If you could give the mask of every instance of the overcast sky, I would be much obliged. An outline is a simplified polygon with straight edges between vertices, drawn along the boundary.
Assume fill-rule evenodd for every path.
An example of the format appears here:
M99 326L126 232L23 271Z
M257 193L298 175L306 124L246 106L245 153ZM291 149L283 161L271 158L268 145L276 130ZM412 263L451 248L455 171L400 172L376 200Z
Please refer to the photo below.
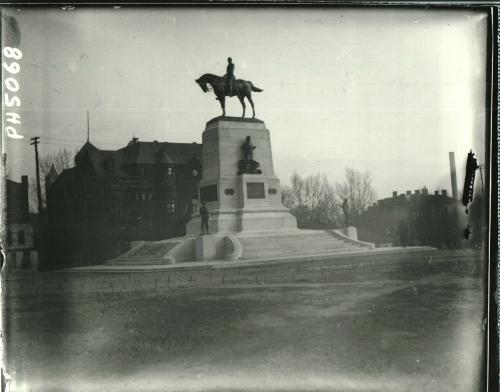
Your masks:
M72 149L82 146L86 139L86 109L90 109L91 142L101 149L116 149L124 146L134 135L144 141L200 142L206 121L220 114L220 107L213 94L204 94L193 80L204 73L224 74L228 55L234 59L236 77L251 81L265 92L253 94L258 118L264 120L271 134L275 170L285 184L294 170L303 175L323 172L333 182L342 180L345 166L371 172L378 198L390 197L392 190L446 189L451 193L448 152L456 151L459 189L463 186L462 170L467 151L472 148L484 157L485 124L486 14L468 11L433 10L302 8L214 8L78 9L66 11L55 8L24 10L9 9L8 13L17 19L21 32L22 59L20 76L22 107L22 135L41 137L40 154L66 147ZM7 141L8 169L12 178L34 173L34 155L28 139ZM227 115L241 116L240 102L235 97L227 103Z

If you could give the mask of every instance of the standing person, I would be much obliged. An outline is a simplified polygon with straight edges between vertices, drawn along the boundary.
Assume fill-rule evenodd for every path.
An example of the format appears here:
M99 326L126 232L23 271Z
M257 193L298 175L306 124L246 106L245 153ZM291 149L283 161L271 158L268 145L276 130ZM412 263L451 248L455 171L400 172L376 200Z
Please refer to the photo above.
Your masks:
M202 201L202 205L199 211L201 219L201 234L199 235L209 234L209 223L210 213L206 205L206 201Z
M228 63L226 71L226 75L224 77L226 85L226 89L228 96L232 96L235 89L235 79L234 72L235 66L232 62L232 60L229 56L228 61Z
M401 246L405 248L407 246L408 236L408 226L403 218L400 223L398 229L399 233L400 241Z
M343 211L345 219L345 227L348 227L349 225L349 210L348 199L344 199L344 201L341 207Z

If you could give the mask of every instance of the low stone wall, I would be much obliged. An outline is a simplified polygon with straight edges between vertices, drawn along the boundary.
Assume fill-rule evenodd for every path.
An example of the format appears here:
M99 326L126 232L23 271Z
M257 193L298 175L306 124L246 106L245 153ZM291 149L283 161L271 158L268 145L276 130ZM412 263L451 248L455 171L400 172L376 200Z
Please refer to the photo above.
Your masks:
M448 251L428 250L412 251L408 248L400 251L370 253L353 256L343 256L314 259L307 259L258 263L254 262L243 263L239 262L237 266L224 264L186 268L170 268L166 270L153 270L132 272L108 271L104 272L66 271L8 275L2 279L2 294L7 297L14 296L36 296L50 294L64 294L71 295L87 293L114 293L136 291L147 291L200 286L215 286L261 282L267 282L285 274L293 279L295 274L308 270L325 268L343 273L348 273L378 271L385 266L400 264L418 263L427 268L435 268L439 266L467 268L481 268L479 253L468 251Z

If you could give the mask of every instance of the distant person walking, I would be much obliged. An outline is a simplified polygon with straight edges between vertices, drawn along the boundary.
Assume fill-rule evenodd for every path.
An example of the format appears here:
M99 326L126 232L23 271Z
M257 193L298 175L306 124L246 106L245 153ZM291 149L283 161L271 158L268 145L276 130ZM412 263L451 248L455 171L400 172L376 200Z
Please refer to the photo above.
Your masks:
M349 221L349 208L348 199L344 199L344 201L341 207L343 211L345 220L345 227L349 227L350 222Z
M201 234L199 235L209 234L209 223L210 213L206 205L206 201L202 201L202 205L199 211L201 219Z
M398 229L400 239L400 243L403 248L407 247L408 238L408 234L409 230L408 226L405 221L406 220L401 220Z

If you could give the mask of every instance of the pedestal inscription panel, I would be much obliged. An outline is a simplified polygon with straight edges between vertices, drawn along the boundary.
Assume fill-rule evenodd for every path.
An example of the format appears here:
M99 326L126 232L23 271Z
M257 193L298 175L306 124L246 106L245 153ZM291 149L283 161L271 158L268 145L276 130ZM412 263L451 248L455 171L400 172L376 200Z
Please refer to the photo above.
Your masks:
M256 182L249 182L245 185L247 185L247 198L250 199L265 199L265 194L264 183Z
M200 197L201 201L210 202L217 201L218 199L217 184L212 184L214 185L211 185L200 187Z

